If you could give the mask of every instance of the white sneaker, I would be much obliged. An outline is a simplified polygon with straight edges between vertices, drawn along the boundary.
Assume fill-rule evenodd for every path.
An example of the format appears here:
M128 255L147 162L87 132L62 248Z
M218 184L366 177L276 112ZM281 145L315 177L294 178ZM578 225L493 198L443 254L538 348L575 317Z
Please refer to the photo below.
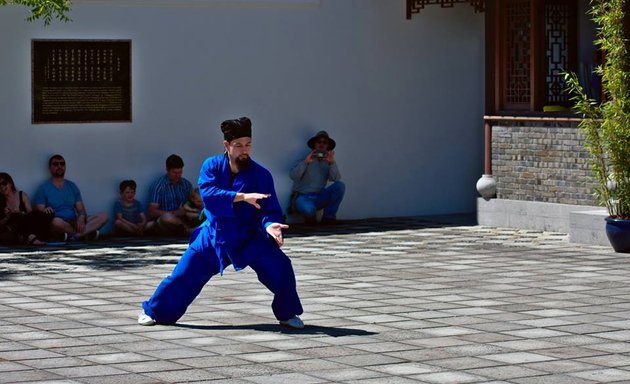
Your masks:
M291 328L298 329L303 329L305 326L304 322L297 316L295 316L285 321L281 321L279 322L280 324Z
M143 313L138 316L138 324L145 326L151 326L156 324L156 321L152 318L144 313Z

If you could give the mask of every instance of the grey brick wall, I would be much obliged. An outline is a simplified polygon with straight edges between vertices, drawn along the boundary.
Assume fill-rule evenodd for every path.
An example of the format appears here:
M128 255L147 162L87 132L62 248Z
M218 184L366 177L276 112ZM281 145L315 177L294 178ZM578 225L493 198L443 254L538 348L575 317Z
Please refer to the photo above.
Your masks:
M496 123L492 128L492 172L497 184L497 198L579 205L597 205L593 195L593 180L588 161L588 153L582 146L583 139L579 128L571 124L555 124L558 126L546 126L541 123Z

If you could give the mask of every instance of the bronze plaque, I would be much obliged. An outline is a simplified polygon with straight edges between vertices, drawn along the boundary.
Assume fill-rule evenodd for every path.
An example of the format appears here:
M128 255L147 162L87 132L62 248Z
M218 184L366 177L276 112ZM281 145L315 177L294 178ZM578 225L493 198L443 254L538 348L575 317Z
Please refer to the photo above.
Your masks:
M131 122L131 40L52 40L34 39L32 43L32 123L41 123Z

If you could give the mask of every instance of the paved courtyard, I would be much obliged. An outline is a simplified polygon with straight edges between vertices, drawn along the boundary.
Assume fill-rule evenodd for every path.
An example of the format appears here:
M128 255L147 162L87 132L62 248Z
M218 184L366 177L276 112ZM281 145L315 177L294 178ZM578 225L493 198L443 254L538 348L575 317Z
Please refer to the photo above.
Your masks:
M383 219L358 221L330 228L291 227L284 248L293 260L304 308L305 330L291 330L278 325L270 310L271 297L250 269L239 272L228 269L223 277L215 276L176 326L141 327L135 323L141 302L150 296L158 282L168 274L185 248L184 241L108 241L43 248L0 249L0 383L250 383L556 383L630 383L630 256L613 252L610 247L584 246L569 243L566 234L475 226L469 217Z

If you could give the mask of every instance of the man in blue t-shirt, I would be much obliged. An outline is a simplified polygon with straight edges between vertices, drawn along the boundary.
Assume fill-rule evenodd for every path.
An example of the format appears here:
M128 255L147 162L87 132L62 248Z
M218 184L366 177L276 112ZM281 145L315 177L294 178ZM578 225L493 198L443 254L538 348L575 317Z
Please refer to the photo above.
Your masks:
M54 215L51 225L51 236L67 240L96 239L99 235L99 230L107 223L108 214L104 212L88 216L82 198L80 191L76 184L69 180L65 180L66 163L64 158L60 155L56 154L49 159L49 170L52 177L39 187L32 201L38 210Z
M159 233L163 235L185 235L190 234L194 228L188 228L182 218L186 215L182 205L188 200L192 190L192 183L183 177L183 171L184 163L182 158L178 155L172 154L166 159L166 174L157 179L151 187L148 208L149 219L157 221Z

